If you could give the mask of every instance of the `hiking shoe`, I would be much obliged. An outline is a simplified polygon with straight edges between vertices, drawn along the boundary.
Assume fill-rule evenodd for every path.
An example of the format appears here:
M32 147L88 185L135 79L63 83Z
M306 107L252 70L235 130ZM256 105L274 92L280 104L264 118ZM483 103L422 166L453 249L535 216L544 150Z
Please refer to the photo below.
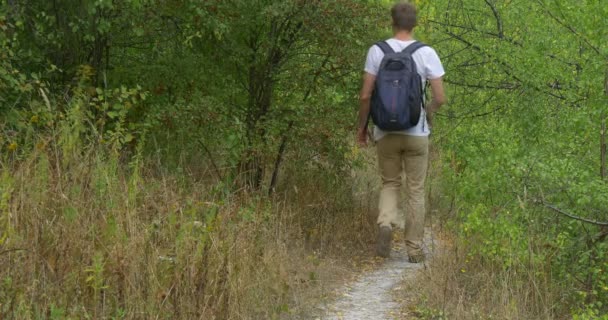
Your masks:
M381 226L378 233L377 243L376 250L377 255L384 258L388 258L390 256L392 236L392 229L387 226Z
M423 253L418 253L414 254L408 254L408 259L410 263L421 263L425 261L425 254Z
M406 240L406 244L408 259L410 263L420 263L425 261L425 254L422 248L422 243L419 241Z

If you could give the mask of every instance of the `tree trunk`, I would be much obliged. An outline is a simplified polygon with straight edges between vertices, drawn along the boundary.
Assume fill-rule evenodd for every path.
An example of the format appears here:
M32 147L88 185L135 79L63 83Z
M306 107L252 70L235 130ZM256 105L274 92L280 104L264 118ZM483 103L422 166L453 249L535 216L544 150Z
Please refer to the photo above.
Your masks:
M265 119L271 107L273 90L273 81L270 75L267 74L266 68L257 66L250 67L249 84L249 100L247 112L247 145L245 151L245 157L242 164L239 169L239 174L243 176L245 185L255 190L259 190L262 186L265 169L263 154L266 133L265 126Z
M275 163L270 184L268 194L270 197L275 191L276 185L278 181L278 177L280 168L286 148L288 140L289 134L293 126L294 122L292 119L289 124L287 129L282 138L281 142Z
M600 162L601 170L601 175L602 181L606 179L607 170L606 167L607 163L607 159L606 152L607 154L606 135L606 114L602 112L601 119L601 129L600 144L600 148L601 164ZM608 99L608 67L605 73L604 86L604 96Z
M602 180L606 179L607 170L606 172L606 161L607 163L606 154L607 150L606 139L606 118L603 113L602 116L600 143L600 157L601 155L600 164L600 173Z

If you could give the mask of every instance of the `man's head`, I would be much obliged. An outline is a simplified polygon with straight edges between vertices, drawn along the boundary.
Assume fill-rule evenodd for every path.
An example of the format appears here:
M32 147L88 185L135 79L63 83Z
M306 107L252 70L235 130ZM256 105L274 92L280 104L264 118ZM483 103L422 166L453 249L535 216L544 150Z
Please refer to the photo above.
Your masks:
M396 4L392 7L391 12L393 23L393 28L397 31L406 31L411 32L417 24L416 8L413 4L405 2L401 2Z

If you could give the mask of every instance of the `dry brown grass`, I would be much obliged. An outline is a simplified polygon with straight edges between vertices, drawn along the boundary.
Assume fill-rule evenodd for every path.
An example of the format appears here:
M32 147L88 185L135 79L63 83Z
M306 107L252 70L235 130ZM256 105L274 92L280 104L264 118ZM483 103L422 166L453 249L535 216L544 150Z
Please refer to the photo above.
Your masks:
M552 282L550 269L543 260L508 266L499 262L491 262L478 255L471 254L471 250L466 241L453 232L457 220L452 200L442 196L441 188L440 156L435 152L430 174L430 184L429 205L431 213L430 217L437 235L439 246L437 252L427 266L413 282L405 283L400 295L404 299L402 312L415 319L502 319L507 320L520 319L524 320L535 319L563 319L564 310L560 306L560 288ZM540 249L530 247L531 252Z
M416 282L408 284L408 292L415 292L413 301L408 301L404 307L409 315L421 319L559 319L556 306L559 302L558 291L552 285L546 274L535 269L523 271L512 268L506 269L466 255L467 250L460 247L449 238L441 241L445 245L441 253L432 260L428 267L419 276Z
M458 221L454 199L445 196L441 189L445 185L442 179L442 162L446 161L437 149L433 147L431 157L431 165L429 170L428 197L429 214L427 220L437 239L435 254L413 281L406 281L394 296L403 302L401 313L409 319L462 319L471 320L502 319L506 320L559 319L564 310L560 309L560 288L552 283L551 273L544 261L529 262L525 265L514 265L507 267L499 262L490 262L477 255L472 254L467 239L462 239L453 231L457 229ZM530 248L531 252L539 248Z
M0 190L4 199L0 213L9 221L0 232L7 237L0 247L0 318L29 319L45 318L58 319L271 319L304 313L331 288L346 268L338 257L365 249L371 238L373 221L367 209L372 196L354 204L350 186L299 177L297 192L282 192L271 200L255 194L233 193L213 182L187 174L180 175L166 174L140 159L127 165L94 149L66 156L51 147L39 149L24 159L2 164L2 186Z

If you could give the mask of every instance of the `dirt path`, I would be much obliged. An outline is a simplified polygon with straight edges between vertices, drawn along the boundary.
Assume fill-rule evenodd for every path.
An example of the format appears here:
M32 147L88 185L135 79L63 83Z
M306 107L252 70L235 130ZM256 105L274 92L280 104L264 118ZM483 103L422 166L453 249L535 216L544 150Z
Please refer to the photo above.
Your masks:
M400 303L394 299L393 291L401 285L415 279L418 270L424 268L426 263L414 264L408 262L403 243L399 240L394 243L391 258L385 260L379 267L374 270L361 274L355 282L346 285L341 292L341 297L334 301L320 307L322 315L315 318L321 320L369 320L404 319L399 315ZM426 230L425 251L429 259L433 255L436 245L431 228Z

